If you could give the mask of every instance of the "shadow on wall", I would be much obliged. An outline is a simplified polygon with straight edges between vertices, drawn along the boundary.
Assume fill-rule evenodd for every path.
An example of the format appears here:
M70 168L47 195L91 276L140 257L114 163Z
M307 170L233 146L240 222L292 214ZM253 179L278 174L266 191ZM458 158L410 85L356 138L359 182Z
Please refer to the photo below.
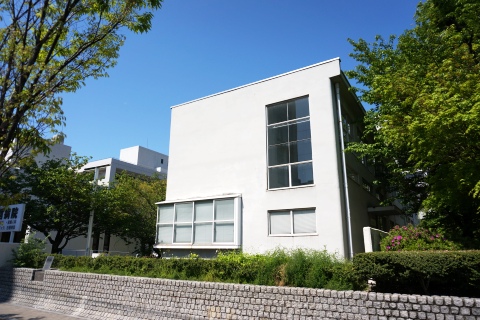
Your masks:
M12 265L8 265L6 266L0 267L0 303L4 302L8 302L11 298L13 289L13 283L14 275L13 277L14 269ZM0 315L1 318L4 315Z

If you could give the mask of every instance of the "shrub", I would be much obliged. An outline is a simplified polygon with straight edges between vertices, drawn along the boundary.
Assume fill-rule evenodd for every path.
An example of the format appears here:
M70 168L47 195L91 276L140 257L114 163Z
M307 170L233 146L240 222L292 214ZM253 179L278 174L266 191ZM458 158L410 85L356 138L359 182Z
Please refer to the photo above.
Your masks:
M372 289L379 292L445 295L455 295L475 297L480 297L480 251L403 251L401 252L378 252L357 254L353 260L354 267L359 277L365 281L369 279L375 280L376 284Z
M193 255L188 258L155 259L114 256L103 256L93 259L89 257L74 257L56 256L53 266L65 270L86 272L107 273L122 275L153 277L175 279L255 284L262 285L296 286L342 290L362 289L363 285L353 271L352 264L324 251L305 251L301 250L287 251L279 249L265 254L247 254L234 251L220 252L215 259L203 259Z
M30 235L28 242L24 242L22 239L22 242L18 248L18 250L12 250L13 258L12 260L15 267L19 267L38 268L42 267L45 260L45 256L43 251L45 250L45 242Z
M451 241L445 239L443 235L438 232L419 227L415 227L410 224L407 226L399 227L398 225L389 231L388 235L380 241L382 251L400 251L404 250L411 251L440 250L456 250L460 249L458 245Z

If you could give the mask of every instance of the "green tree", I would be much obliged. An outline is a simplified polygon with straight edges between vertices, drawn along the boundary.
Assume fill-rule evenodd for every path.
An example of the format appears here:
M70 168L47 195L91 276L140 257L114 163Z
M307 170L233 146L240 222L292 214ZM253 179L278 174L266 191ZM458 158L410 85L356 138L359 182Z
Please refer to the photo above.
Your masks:
M125 39L121 32L127 28L135 32L147 32L151 27L152 11L161 7L162 0L126 0L122 1L100 0L32 0L28 1L0 0L0 20L3 26L0 30L0 176L5 172L30 149L44 153L48 152L50 141L42 137L48 131L55 133L59 125L64 123L65 119L61 108L62 100L59 94L66 92L74 92L90 77L96 78L106 76L106 69L115 65L119 50Z
M86 235L90 211L101 212L105 211L105 205L103 201L106 188L92 184L93 174L81 173L77 171L87 163L87 159L75 156L70 159L61 159L48 160L39 166L33 162L22 169L17 178L17 191L21 193L26 207L24 218L24 223L29 225L33 229L44 234L52 245L52 253L59 253L66 245L70 239L80 236Z
M156 231L156 202L165 200L166 190L166 180L159 179L158 177L138 176L133 176L126 174L120 174L112 184L110 188L108 197L109 209L104 218L102 218L104 230L110 230L111 233L119 236L128 242L135 242L137 246L136 251L143 255L148 255L152 253Z
M393 188L411 212L423 211L426 215L424 222L427 226L441 229L452 240L462 238L466 246L480 240L480 134L480 25L478 21L480 0L427 0L418 4L415 19L415 26L398 37L392 36L387 40L379 36L371 44L362 39L357 41L349 40L355 49L351 56L359 62L358 67L346 74L364 86L359 91L362 100L374 106L367 114L367 135L373 136L373 143L354 144L350 149L368 154L385 165L383 183Z

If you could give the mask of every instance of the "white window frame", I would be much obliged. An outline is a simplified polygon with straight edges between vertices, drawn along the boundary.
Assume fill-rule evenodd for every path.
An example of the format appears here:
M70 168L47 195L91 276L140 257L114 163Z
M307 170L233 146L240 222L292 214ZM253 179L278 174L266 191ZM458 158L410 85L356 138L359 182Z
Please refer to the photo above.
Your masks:
M311 208L283 209L285 210L272 210L268 211L268 237L283 237L287 236L290 237L307 236L318 235L317 230L317 219L316 208L309 207ZM315 231L306 233L295 233L294 230L295 226L294 225L294 218L295 212L301 211L305 211L308 210L312 210L315 217ZM271 218L272 214L283 212L287 212L288 211L290 215L290 233L273 234L271 233L272 227L271 222Z
M295 123L299 123L308 121L310 124L310 104L309 107L309 115L304 117L297 118L271 124L268 124L268 108L283 103L287 103L292 101L299 100L305 98L309 99L309 95L295 98L272 104L266 106L266 117L267 145L267 186L268 190L279 190L284 189L306 187L314 185L314 180L311 184L299 185L292 186L292 166L303 164L310 163L312 164L312 175L313 177L313 149L312 151L312 159L303 161L295 162L291 162L275 165L269 165L269 143L268 132L270 127L277 126L287 125ZM282 187L275 187L277 188L270 187L270 169L275 168L279 168L282 167L288 167L288 186ZM310 129L310 139L311 149L312 147L311 127ZM287 143L291 143L290 139L289 137ZM294 140L297 141L303 141L301 140Z
M186 248L194 248L201 249L203 248L236 249L240 247L240 228L241 196L237 195L211 198L201 198L176 201L168 201L157 203L157 214L155 243L154 248L175 248L179 249ZM232 219L215 219L215 201L228 200L233 200L233 210L234 210ZM195 221L195 204L196 202L212 201L212 214L209 220ZM215 235L216 225L233 224L233 240L230 242L215 242ZM195 225L210 224L211 226L211 243L195 243ZM192 207L191 221L175 221L176 217L176 205L185 203L190 203ZM183 226L191 226L190 242L175 242L175 236L176 226ZM158 228L161 226L171 226L171 239L170 243L158 243ZM173 205L173 210L172 221L159 223L160 215L160 206Z

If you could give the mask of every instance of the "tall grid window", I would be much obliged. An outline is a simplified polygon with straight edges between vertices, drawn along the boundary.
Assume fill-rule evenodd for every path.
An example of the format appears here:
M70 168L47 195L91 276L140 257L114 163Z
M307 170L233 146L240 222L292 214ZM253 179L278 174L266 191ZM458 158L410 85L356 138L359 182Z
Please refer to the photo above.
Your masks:
M268 185L269 189L283 188L290 187L313 184L312 152L311 141L310 121L308 97L299 98L267 106L268 179Z
M214 243L234 243L234 239L235 199L219 199L177 203L159 205L158 209L157 228L157 244L167 244L210 245Z

